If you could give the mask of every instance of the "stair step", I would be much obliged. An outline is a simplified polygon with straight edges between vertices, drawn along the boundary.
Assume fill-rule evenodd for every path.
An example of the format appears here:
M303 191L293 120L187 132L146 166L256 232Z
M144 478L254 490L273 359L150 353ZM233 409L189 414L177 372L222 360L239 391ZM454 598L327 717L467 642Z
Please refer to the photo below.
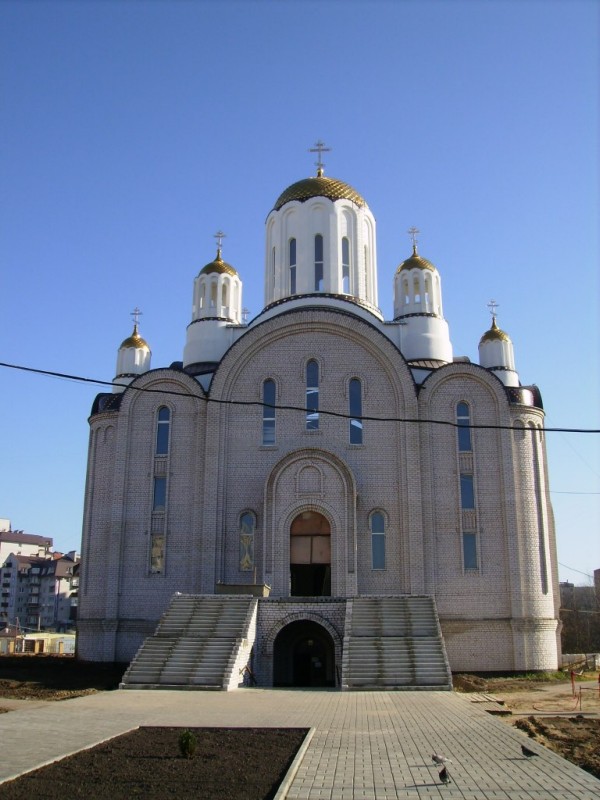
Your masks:
M409 688L422 687L451 688L451 678L439 627L435 606L431 598L421 597L354 598L349 629L346 634L342 684L350 688Z
M146 639L127 671L121 684L123 688L157 685L170 685L175 686L192 685L196 688L222 688L227 677L230 661L243 639L245 623L254 598L248 597L243 599L208 596L187 596L177 595L172 598L170 606L161 620L154 634Z

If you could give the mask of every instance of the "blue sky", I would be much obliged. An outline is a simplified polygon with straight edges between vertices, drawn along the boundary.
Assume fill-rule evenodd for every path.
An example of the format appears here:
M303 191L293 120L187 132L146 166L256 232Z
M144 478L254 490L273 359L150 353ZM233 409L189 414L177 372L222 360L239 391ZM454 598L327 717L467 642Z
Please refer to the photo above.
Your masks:
M477 359L477 343L491 321L486 305L492 297L499 303L498 324L512 336L521 382L541 386L549 427L600 428L598 239L599 209L599 6L594 0L494 2L342 2L3 2L0 6L0 249L3 331L0 361L104 380L113 379L118 344L131 332L131 309L142 308L140 329L153 350L153 367L181 360L195 274L215 255L214 231L225 230L223 257L237 268L244 283L244 303L254 317L263 306L264 220L282 189L315 171L310 146L320 137L333 149L325 156L326 174L347 181L365 197L378 222L379 304L386 318L392 316L392 275L410 251L409 226L420 228L419 252L436 264L442 276L444 305L455 353ZM0 468L0 514L19 529L54 537L57 549L79 549L88 433L87 418L98 387L0 368L3 456ZM561 578L581 582L600 564L600 435L549 433L547 439Z

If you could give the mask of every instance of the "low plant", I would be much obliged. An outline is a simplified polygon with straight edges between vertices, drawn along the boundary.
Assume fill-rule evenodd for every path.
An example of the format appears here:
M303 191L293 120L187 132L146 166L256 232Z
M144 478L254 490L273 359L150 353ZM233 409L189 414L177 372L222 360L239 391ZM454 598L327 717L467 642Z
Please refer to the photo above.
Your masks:
M197 746L197 740L195 735L190 730L186 729L180 733L178 740L179 749L182 757L189 759L193 757L195 751Z

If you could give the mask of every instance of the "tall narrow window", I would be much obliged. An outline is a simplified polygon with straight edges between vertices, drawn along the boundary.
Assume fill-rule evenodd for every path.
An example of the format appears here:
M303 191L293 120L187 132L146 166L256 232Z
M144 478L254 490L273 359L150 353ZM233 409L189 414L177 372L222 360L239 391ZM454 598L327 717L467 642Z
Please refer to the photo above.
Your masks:
M371 534L372 556L372 569L385 569L385 520L384 515L380 512L375 512L370 515L369 521Z
M310 360L307 365L306 370L306 430L317 430L319 427L319 370L318 363L314 360Z
M314 288L315 286L315 291L323 291L324 287L324 274L323 251L323 235L317 234L314 241L314 252L315 280Z
M342 292L346 294L350 294L350 252L349 239L343 236L342 241Z
M473 475L469 474L460 474L461 507L463 509L474 509L475 505L474 486Z
M349 384L349 399L350 427L350 444L362 444L363 438L362 407L362 389L360 379L352 378Z
M157 419L156 444L155 455L167 455L169 448L170 422L170 410L166 407L161 407L158 411Z
M274 246L272 249L272 263L271 268L272 276L271 274L272 290L276 289L275 288L276 270L276 249Z
M263 422L262 445L271 445L275 444L275 411L276 389L274 380L269 379L264 381L263 386Z
M546 552L545 519L543 509L542 499L544 492L541 470L538 443L538 436L542 436L532 424L531 429L531 443L533 451L533 462L535 486L535 495L538 526L538 534L540 565L541 585L543 594L548 594L548 572Z
M459 427L457 428L458 448L460 452L468 452L472 450L471 432L470 425L470 413L469 406L463 402L457 404L456 420Z
M371 281L369 267L369 250L366 244L364 247L364 271L365 279L366 299L370 301L371 299Z
M290 288L290 294L296 294L296 238L291 238L289 242L289 266Z
M153 503L153 512L164 512L166 507L166 477L155 477L154 480Z
M475 533L469 532L465 532L463 535L463 562L465 570L478 570L477 544L477 537Z
M239 524L240 528L240 570L245 571L249 571L253 569L254 565L254 535L256 522L254 514L250 512L246 512L241 515Z

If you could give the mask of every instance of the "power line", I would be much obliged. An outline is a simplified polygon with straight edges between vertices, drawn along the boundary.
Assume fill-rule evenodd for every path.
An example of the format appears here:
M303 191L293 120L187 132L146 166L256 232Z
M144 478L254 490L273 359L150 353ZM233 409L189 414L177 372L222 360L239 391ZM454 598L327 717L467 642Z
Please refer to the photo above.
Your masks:
M550 490L550 493L554 494L575 495L595 496L600 495L600 492L582 492L568 491Z
M585 576L593 580L594 576L580 570L573 568L570 567L560 562L558 562L560 566L574 572L576 572Z
M514 432L521 429L511 425L475 424L464 425L454 421L431 419L391 417L376 417L363 415L359 417L348 413L330 411L323 409L318 409L318 413L322 415L346 419L357 419L370 422L397 423L428 424L461 428L496 430L508 430ZM0 361L0 367L74 381L109 386L120 385L114 382L12 364ZM268 408L295 411L306 413L308 408L300 406L274 404L267 404L260 401L228 400L217 398L196 396L205 402L218 404ZM140 387L122 384L131 391L153 393L190 398L194 396L187 392L180 392L170 389L155 389L148 387ZM552 427L544 427L541 432L553 432L595 434L600 433L600 429L591 429ZM530 428L533 433L537 432L538 428Z

